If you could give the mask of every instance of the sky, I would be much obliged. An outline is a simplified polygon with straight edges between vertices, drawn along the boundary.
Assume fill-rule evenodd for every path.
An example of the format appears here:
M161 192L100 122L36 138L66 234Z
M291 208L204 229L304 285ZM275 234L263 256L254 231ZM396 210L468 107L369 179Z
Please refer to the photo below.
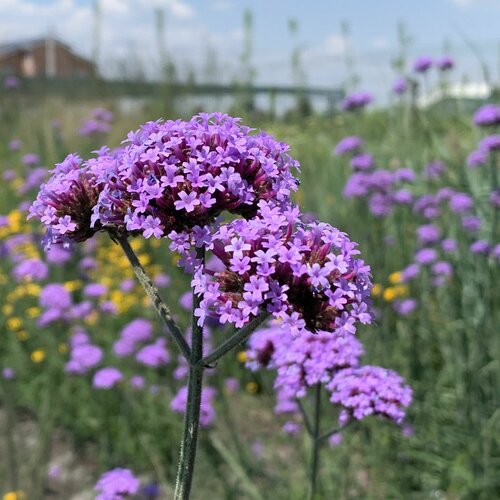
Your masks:
M298 47L301 51L301 63L309 85L324 87L335 87L343 84L353 71L361 78L358 88L380 94L387 91L396 75L389 63L399 52L397 25L402 22L410 38L409 59L424 54L436 57L449 52L457 61L457 67L451 79L476 81L482 78L479 59L484 59L490 67L492 78L498 82L500 71L499 0L333 0L101 0L99 60L102 72L107 75L143 73L152 78L158 73L159 45L155 22L155 9L163 9L165 20L164 45L167 53L177 66L179 76L184 77L191 71L200 80L210 78L227 83L241 75L240 57L244 41L243 18L244 10L250 7L253 17L251 62L256 71L256 83L293 85L293 76L290 63L292 51ZM41 36L52 33L71 45L77 52L90 57L94 48L95 20L92 0L0 0L0 43ZM297 19L298 32L292 36L288 24L291 18ZM353 70L346 70L346 54L351 57ZM348 37L341 27L341 23L348 24Z

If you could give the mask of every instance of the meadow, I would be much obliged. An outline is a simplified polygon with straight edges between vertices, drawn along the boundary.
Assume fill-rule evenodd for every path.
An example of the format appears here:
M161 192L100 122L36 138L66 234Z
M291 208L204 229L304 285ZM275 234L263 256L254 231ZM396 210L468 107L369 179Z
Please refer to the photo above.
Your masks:
M285 120L271 120L263 114L234 111L249 126L262 129L290 145L290 154L301 163L300 187L293 197L307 216L331 223L357 242L363 258L372 268L374 322L359 327L356 335L364 345L363 363L396 370L413 390L413 399L401 426L374 416L353 423L321 450L316 498L488 499L500 497L500 357L498 177L500 142L480 147L485 157L474 163L468 155L500 125L476 126L470 109L457 106L422 110L398 99L386 109L345 111L332 117L295 115ZM142 483L137 498L172 498L182 421L178 398L187 369L172 339L167 335L120 249L106 234L99 234L70 251L56 248L45 254L41 244L43 229L39 221L26 219L28 209L50 169L72 151L87 158L104 144L117 148L127 133L148 120L179 117L158 102L135 114L119 113L112 100L76 103L61 100L29 101L14 92L3 103L0 127L0 293L0 404L0 492L6 500L46 498L93 498L93 486L102 472L118 467L130 468ZM202 424L192 495L194 499L298 499L306 497L311 443L305 430L284 425L287 419L273 411L276 399L271 370L249 370L247 348L241 345L206 372L211 389L202 405ZM166 238L136 238L130 243L183 327L189 324L190 284ZM128 326L158 347L153 362L144 354L118 354L117 341L126 339ZM117 368L119 375L110 388L96 387L95 372L105 367ZM339 413L326 398L321 404L324 429L334 427ZM351 136L360 137L364 143L342 153L341 139ZM226 326L212 329L209 343L218 344L229 334ZM82 359L77 359L78 344L89 347ZM312 392L303 400L307 411L313 406Z

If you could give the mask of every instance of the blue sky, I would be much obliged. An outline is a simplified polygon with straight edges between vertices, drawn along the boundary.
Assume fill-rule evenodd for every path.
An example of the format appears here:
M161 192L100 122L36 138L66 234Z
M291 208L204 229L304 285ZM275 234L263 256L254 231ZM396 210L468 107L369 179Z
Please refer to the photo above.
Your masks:
M291 82L290 53L297 42L303 49L303 65L310 84L325 86L340 85L346 78L344 54L347 49L353 54L357 71L362 79L361 87L368 87L378 93L383 93L395 75L389 64L397 52L397 23L402 20L413 39L410 56L427 53L433 56L441 56L445 39L452 55L459 61L453 78L477 80L481 77L478 61L464 40L473 41L492 68L493 77L499 75L498 62L500 55L500 0L492 0L214 0L101 0L102 17L101 63L109 71L116 71L116 60L127 61L128 66L140 64L143 72L152 76L158 67L157 48L154 27L154 7L160 6L166 12L166 47L183 74L190 67L202 77L208 46L217 54L219 79L228 81L238 74L238 59L242 45L242 19L245 8L251 8L254 18L253 46L253 63L257 70L257 80L262 83L287 83ZM31 36L44 35L50 29L86 56L92 52L92 0L0 0L0 42ZM289 18L296 18L300 27L295 42L287 29ZM349 22L351 35L348 41L343 38L340 29L341 21Z

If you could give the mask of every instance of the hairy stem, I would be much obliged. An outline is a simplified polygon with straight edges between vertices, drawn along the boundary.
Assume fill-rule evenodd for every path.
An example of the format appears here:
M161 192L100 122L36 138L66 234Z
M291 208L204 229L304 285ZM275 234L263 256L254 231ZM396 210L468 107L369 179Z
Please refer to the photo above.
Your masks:
M316 494L317 486L317 479L319 464L319 460L320 442L318 438L319 437L320 423L321 390L321 384L317 383L314 389L314 403L312 429L312 443L311 456L309 480L309 487L308 500L313 500Z
M192 336L190 357L188 358L189 367L188 391L184 424L184 428L179 460L174 498L176 500L185 500L189 499L195 463L199 423L202 388L202 383L204 367L200 362L203 356L203 327L198 325L198 319L193 312L199 307L201 300L201 296L193 292L192 327ZM205 255L204 248L197 250L197 257L203 264Z
M160 317L167 327L185 358L189 361L191 353L188 345L179 327L172 317L170 309L160 296L158 290L146 273L137 256L128 241L126 236L120 236L115 238L122 248L130 263L137 278L144 290L151 300Z
M269 313L267 311L263 311L245 326L234 333L231 337L216 348L208 355L202 358L198 361L199 365L206 367L210 366L224 355L235 347L247 340L250 335L269 317Z

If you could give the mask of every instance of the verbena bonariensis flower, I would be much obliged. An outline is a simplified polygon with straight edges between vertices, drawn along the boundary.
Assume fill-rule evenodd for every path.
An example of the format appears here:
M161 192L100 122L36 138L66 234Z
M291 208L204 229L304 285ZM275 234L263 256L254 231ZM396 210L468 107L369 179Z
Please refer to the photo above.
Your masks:
M372 169L374 165L374 158L372 154L366 153L361 153L353 156L350 162L350 166L356 171L364 171Z
M79 242L88 239L100 228L99 223L91 227L91 217L93 208L97 202L101 186L96 176L98 163L94 161L83 163L79 156L70 154L51 171L52 175L46 184L41 185L39 194L30 209L29 218L36 217L47 227L46 243L49 247L51 243L64 242L72 240Z
M354 136L346 136L338 142L334 149L334 153L339 156L348 153L353 153L359 151L363 145L363 141L360 137Z
M341 108L345 111L352 111L364 108L368 105L373 101L373 97L370 93L366 92L356 92L347 96L340 104Z
M212 252L226 265L223 272L213 272L206 267L197 269L192 283L196 293L203 295L200 306L195 312L201 325L206 315L216 315L221 323L233 323L238 327L243 326L262 310L266 310L274 317L282 320L282 326L295 334L305 331L314 332L321 330L343 334L354 334L356 330L355 322L369 323L371 319L368 302L371 288L370 269L362 260L355 257L359 252L346 234L325 223L304 224L297 221L298 209L283 211L261 201L259 215L250 220L236 220L217 231L212 240Z
M444 56L436 60L436 66L439 70L443 71L447 71L453 69L455 65L455 63L454 59L450 56Z
M418 240L421 245L431 244L437 242L441 235L441 229L433 224L427 224L421 226L417 228L417 234Z
M488 158L488 152L483 150L475 150L470 153L467 157L466 162L469 167L474 168L483 165L487 162Z
M247 354L248 359L247 366L253 370L264 367L276 370L277 374L274 385L280 394L280 399L301 398L305 396L309 387L319 384L327 384L338 370L359 365L359 357L364 353L361 343L353 336L338 337L326 332L319 332L315 334L308 333L295 338L287 331L282 330L277 324L266 329L260 330L254 333L249 340Z
M403 77L399 77L393 84L392 89L395 94L400 95L404 94L406 91L408 87L408 85L407 80Z
M121 372L117 369L113 367L106 367L97 371L94 375L92 383L94 388L99 389L110 389L119 382L123 380L123 376Z
M494 134L485 137L480 141L478 146L479 150L482 150L486 152L496 151L500 150L500 134Z
M86 374L90 369L99 364L102 359L103 355L102 349L89 343L77 344L79 345L72 346L70 353L70 358L65 367L65 372L72 374Z
M405 416L405 409L412 401L412 389L404 383L403 378L394 371L374 366L360 366L362 367L349 368L339 371L326 388L332 393L330 399L332 403L340 404L343 408L339 417L339 422L342 426L352 420L360 420L370 415L380 415L393 420L397 423L401 423Z
M413 67L413 71L417 72L418 73L424 73L428 71L431 67L433 65L433 61L431 57L427 56L422 56L417 58L414 62Z
M138 344L151 340L153 329L152 323L148 319L137 318L126 325L122 330L119 337L113 345L113 352L119 357L129 356L129 355L133 354Z
M129 469L117 468L105 473L100 477L94 488L98 494L96 500L123 500L128 496L137 494L139 492L140 482Z
M291 171L299 168L299 163L288 155L288 146L263 132L253 133L253 129L240 125L240 120L221 113L195 115L190 121L148 122L135 132L129 133L127 144L116 158L99 158L103 164L101 180L104 186L93 214L93 223L134 233L140 233L147 238L154 236L158 238L173 232L174 238L180 232L197 227L199 233L224 210L246 217L255 215L260 200L272 200L287 202L291 192L297 189L297 182Z
M493 104L487 104L482 106L474 113L473 120L476 125L483 127L488 126L492 126L500 124L500 106Z

